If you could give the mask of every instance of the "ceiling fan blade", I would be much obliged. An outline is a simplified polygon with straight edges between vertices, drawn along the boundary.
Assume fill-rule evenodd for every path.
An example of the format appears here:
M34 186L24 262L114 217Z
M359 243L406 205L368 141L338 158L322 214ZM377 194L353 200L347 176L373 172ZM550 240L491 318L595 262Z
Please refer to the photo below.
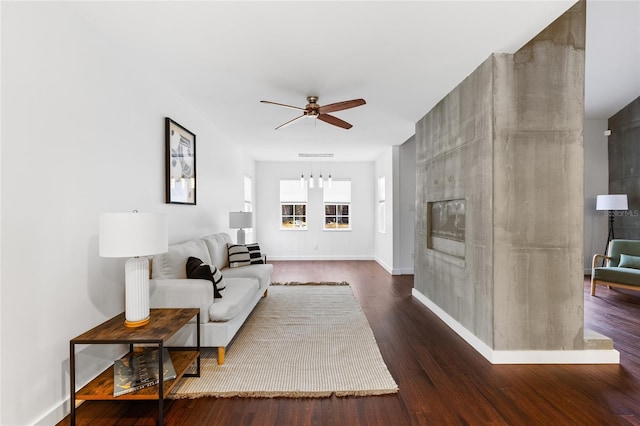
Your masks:
M304 111L306 109L300 107L283 104L269 101L262 100L259 102L263 103L275 105L291 109L300 110Z
M338 111L346 109L352 108L366 104L366 101L363 99L355 99L346 101L334 103L322 106L319 109L319 113L321 114Z
M316 117L320 120L333 125L346 129L350 129L352 126L351 124L336 117L328 114L320 114Z
M297 117L275 128L275 130L277 130L288 126L292 124L299 119L304 117L307 115L305 114L302 115Z

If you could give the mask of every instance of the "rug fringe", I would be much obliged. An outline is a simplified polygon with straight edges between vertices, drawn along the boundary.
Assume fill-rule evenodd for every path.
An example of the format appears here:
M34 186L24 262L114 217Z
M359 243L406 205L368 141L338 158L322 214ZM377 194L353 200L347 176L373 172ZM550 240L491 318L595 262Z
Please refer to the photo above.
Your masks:
M287 285L291 286L306 285L319 285L340 286L345 286L351 285L346 281L342 281L338 282L334 281L309 282L304 282L291 281L287 282L272 282L271 285Z
M328 398L335 395L337 397L355 397L378 396L398 393L399 389L397 387L393 389L363 390L349 391L306 392L294 391L244 391L222 392L206 392L182 394L172 393L168 395L168 399L195 399L205 397L227 398L240 397L267 398Z

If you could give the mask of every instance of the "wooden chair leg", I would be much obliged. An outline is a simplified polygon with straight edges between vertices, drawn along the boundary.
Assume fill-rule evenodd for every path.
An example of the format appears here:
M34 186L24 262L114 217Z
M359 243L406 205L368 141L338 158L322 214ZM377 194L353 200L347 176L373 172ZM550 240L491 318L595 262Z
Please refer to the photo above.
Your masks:
M222 365L224 364L225 352L225 347L218 347L218 365Z
M593 274L591 277L591 296L595 296L596 290L596 285L595 280Z

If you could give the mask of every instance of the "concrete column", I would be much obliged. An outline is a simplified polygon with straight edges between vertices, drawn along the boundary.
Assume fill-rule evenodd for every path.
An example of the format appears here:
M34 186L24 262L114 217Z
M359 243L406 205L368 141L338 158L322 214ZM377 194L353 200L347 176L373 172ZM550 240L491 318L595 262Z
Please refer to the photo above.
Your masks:
M497 56L494 85L494 245L494 349L506 350L525 349L583 349L583 182L584 159L583 146L585 3L581 1L513 55Z
M515 54L493 55L416 124L417 177L415 289L493 350L561 350L583 349L583 155L585 2L579 2ZM458 257L426 247L429 234L428 211L430 202L464 198L466 206L464 253Z

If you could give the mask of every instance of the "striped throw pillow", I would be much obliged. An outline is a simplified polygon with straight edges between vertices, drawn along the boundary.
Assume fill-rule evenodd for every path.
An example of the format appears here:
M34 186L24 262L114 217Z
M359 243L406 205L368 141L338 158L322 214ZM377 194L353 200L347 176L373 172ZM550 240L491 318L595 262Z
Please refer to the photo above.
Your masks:
M216 267L208 265L197 258L193 257L189 257L186 263L186 270L187 278L194 279L202 279L212 281L214 293L214 298L222 298L226 287L222 274L218 271Z
M230 268L232 268L250 265L251 264L251 260L248 248L244 245L234 245L228 244L228 252L229 264Z
M222 273L218 270L216 266L210 266L211 273L213 282L221 298L224 294L226 289L226 284L223 277Z
M247 244L246 246L249 252L250 259L250 263L253 264L263 264L264 262L261 253L260 249L259 244L255 243L251 244Z

